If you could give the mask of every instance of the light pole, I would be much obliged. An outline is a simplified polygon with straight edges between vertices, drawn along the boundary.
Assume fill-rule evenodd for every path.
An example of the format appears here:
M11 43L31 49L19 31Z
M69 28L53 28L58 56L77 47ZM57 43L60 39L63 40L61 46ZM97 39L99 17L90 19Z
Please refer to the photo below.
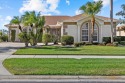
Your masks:
M114 42L113 37L114 37L114 33L113 22L113 0L110 0L110 13L111 25L111 43L113 43Z

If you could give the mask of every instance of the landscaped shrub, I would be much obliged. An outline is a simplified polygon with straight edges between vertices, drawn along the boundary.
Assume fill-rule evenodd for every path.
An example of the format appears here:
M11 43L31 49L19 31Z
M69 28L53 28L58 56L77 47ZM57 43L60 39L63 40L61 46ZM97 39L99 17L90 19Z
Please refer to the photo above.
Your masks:
M121 41L125 41L125 36L116 36L119 37Z
M94 42L93 45L98 45L99 43L98 42Z
M42 40L45 45L48 45L48 42L51 42L51 35L46 33L47 34L43 34Z
M62 45L72 45L74 42L74 37L66 35L61 37L61 41Z
M55 44L58 44L58 36L52 35L51 37L51 41Z
M107 45L107 43L111 43L111 37L103 37L103 43L104 41Z
M11 30L11 41L14 42L15 41L15 37L16 31L15 30Z
M116 42L120 43L121 39L121 37L114 37L114 42Z
M85 45L85 42L80 42L81 47L83 45Z
M88 42L86 42L85 45L94 45L92 43Z
M106 46L115 46L111 43L107 43Z
M114 46L118 46L119 43L117 42L113 42L113 44Z
M121 45L125 45L125 41L121 41L120 43Z
M8 36L7 35L3 35L1 38L1 40L5 42L6 41L8 41Z
M74 43L74 46L77 47L81 46L80 43Z

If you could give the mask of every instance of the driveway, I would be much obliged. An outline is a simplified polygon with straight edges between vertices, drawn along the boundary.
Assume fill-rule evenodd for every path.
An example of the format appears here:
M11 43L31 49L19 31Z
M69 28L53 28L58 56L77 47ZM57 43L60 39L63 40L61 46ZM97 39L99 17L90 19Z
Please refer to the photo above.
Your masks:
M15 43L7 42L4 42L0 43L0 75L12 75L3 67L2 62L14 52L19 48L22 47L26 46L23 44L25 43Z

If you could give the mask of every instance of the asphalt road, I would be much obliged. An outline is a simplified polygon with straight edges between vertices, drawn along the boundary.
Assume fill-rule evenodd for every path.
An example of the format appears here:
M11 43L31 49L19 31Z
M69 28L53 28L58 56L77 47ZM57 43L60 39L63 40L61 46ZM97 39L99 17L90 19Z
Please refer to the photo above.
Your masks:
M24 81L20 80L21 81L18 80L16 80L18 81L14 80L0 81L0 83L125 83L125 80L94 80L88 79L90 80L34 80L30 81L28 80Z

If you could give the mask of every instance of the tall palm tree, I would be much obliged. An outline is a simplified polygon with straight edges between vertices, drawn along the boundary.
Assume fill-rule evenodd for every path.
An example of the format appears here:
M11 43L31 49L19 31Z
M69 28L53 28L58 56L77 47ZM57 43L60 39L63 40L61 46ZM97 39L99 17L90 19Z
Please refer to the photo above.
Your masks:
M22 18L18 16L14 16L12 20L11 19L10 24L14 24L18 25L19 28L22 33L22 29L21 24Z
M113 25L113 0L110 0L110 13L111 25L111 43L115 42L114 41L114 37L113 39L114 35L114 31L113 28L114 30Z
M45 23L45 19L46 18L42 17L41 18L40 11L37 15L35 11L30 11L32 12L25 12L25 14L23 16L23 24L26 26L30 26L31 28L30 34L32 38L32 43L33 41L32 45L37 45L38 40L42 32L42 29ZM33 30L36 29L35 31Z
M91 34L91 43L93 43L93 36L94 32L95 20L95 15L99 13L100 12L102 7L103 7L102 2L101 0L100 0L96 2L88 2L84 5L80 7L80 11L81 10L86 14L90 16L91 16L92 29Z

